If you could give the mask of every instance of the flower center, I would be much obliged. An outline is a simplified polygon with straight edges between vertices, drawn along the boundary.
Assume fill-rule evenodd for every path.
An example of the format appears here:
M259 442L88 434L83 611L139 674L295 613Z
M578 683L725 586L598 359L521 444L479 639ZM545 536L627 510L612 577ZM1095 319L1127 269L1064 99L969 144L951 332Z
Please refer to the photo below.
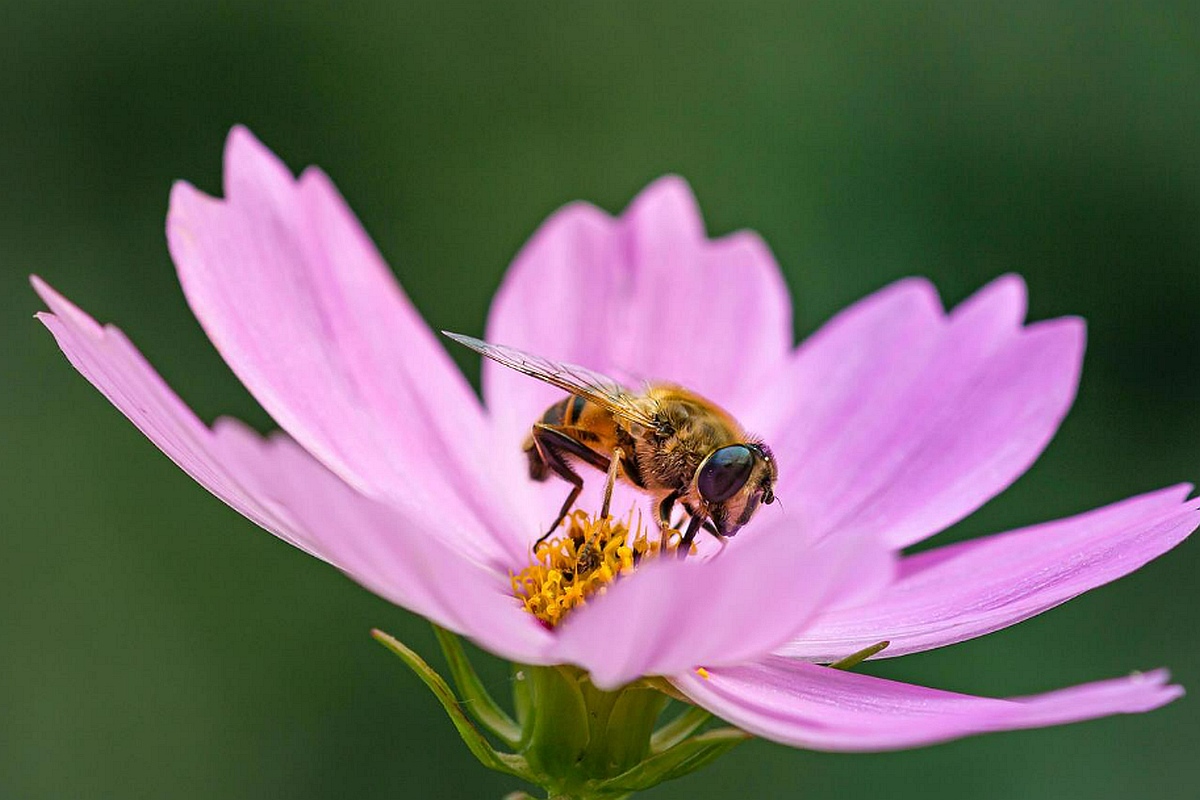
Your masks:
M511 576L513 592L528 611L549 627L557 625L570 610L585 603L591 596L603 593L608 585L621 576L633 572L643 559L657 557L662 547L662 537L655 528L653 536L648 536L639 514L636 523L633 509L624 521L610 516L599 518L577 509L562 522L566 533L548 538L534 548L529 566ZM680 537L678 531L670 530L667 537L667 551L674 552Z

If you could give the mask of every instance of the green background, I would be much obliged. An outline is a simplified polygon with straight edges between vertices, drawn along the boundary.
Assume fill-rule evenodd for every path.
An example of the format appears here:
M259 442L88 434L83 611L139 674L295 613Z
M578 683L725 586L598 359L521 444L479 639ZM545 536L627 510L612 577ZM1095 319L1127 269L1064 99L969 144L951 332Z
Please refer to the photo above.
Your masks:
M37 271L103 321L117 321L203 419L233 413L264 429L271 423L218 359L186 308L165 249L163 226L169 183L180 177L217 192L224 133L243 121L295 169L317 162L333 176L426 316L435 326L477 333L508 259L550 210L579 197L616 211L653 177L676 171L692 181L714 234L751 226L767 237L789 278L802 336L841 307L901 275L927 274L953 303L1001 272L1017 270L1029 280L1032 318L1080 313L1091 326L1080 400L1046 455L1015 487L939 541L1066 515L1172 482L1200 479L1200 148L1200 12L1194 2L1123 4L530 3L4 3L0 4L0 521L0 798L498 798L516 785L475 765L418 682L366 634L378 625L433 653L427 626L248 524L177 471L67 365L32 315L40 307L25 278ZM753 741L702 773L647 793L646 797L1193 798L1200 778L1200 700L1190 697L1154 714L978 738L913 752L857 756L808 753ZM1200 692L1199 551L1193 541L1133 576L1005 633L871 668L876 673L977 693L1028 693L1164 664ZM489 660L486 680L503 695L507 673Z

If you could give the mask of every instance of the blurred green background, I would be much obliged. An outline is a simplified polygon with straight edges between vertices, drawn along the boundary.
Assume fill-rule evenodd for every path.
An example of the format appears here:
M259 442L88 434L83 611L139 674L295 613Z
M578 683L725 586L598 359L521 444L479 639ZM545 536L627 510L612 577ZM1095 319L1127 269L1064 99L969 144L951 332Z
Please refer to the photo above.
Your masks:
M271 424L208 346L177 287L162 235L168 188L177 177L217 192L223 136L233 123L246 123L295 169L317 162L333 176L426 316L438 327L477 332L509 258L550 210L579 197L616 211L655 176L676 171L693 182L713 233L753 226L772 244L793 288L800 336L854 299L902 275L927 274L953 303L999 273L1015 269L1030 282L1032 318L1078 313L1090 320L1090 345L1078 404L1042 461L1012 489L940 541L1064 515L1200 475L1200 103L1200 10L1194 2L1125 4L1067 3L379 3L3 2L0 6L0 451L4 454L0 559L0 798L498 798L516 784L476 766L418 682L366 634L379 625L433 654L427 626L240 519L175 469L69 367L31 315L40 307L25 278L36 271L103 321L117 321L204 419L231 413L265 429ZM1192 696L1150 715L972 739L909 753L852 756L806 753L753 741L704 772L646 794L654 798L826 796L845 798L1193 798L1200 778L1200 701ZM1200 692L1198 544L1192 541L1135 575L1003 634L872 668L875 673L982 694L1028 693L1164 664ZM487 681L504 694L505 669L485 661Z

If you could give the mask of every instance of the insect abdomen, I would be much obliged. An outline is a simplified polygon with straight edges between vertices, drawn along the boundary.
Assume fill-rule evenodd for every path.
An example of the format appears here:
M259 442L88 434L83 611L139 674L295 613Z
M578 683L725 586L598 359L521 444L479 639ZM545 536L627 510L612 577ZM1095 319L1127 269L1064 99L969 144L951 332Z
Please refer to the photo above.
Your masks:
M589 448L594 447L602 442L602 435L587 426L596 424L596 419L584 420L585 415L594 417L598 414L611 427L611 416L605 411L582 397L571 395L547 408L539 422L543 425L559 429L569 429L569 435ZM550 476L549 468L536 447L531 434L525 441L523 449L527 457L530 477L537 481L544 481Z
M577 396L569 396L549 407L540 420L543 424L557 426L573 426L577 425L588 404L585 398Z

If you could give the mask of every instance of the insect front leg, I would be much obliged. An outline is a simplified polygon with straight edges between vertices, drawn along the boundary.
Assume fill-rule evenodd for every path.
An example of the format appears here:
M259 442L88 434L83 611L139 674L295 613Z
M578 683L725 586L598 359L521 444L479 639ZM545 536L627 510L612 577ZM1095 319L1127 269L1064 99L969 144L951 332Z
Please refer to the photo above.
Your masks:
M676 489L664 497L655 507L656 521L660 529L660 552L665 552L668 544L669 534L673 527L670 521L670 516L675 503L681 495L681 490Z
M583 489L583 479L574 471L566 460L568 456L577 458L599 469L607 471L610 466L610 459L588 448L559 428L540 423L533 425L532 438L539 455L549 470L573 486L556 518L546 533L535 542L535 548L557 529L571 509Z
M693 515L690 520L687 528L682 537L679 545L677 549L677 557L681 560L686 558L689 554L691 545L695 538L703 523L703 518L699 515Z

